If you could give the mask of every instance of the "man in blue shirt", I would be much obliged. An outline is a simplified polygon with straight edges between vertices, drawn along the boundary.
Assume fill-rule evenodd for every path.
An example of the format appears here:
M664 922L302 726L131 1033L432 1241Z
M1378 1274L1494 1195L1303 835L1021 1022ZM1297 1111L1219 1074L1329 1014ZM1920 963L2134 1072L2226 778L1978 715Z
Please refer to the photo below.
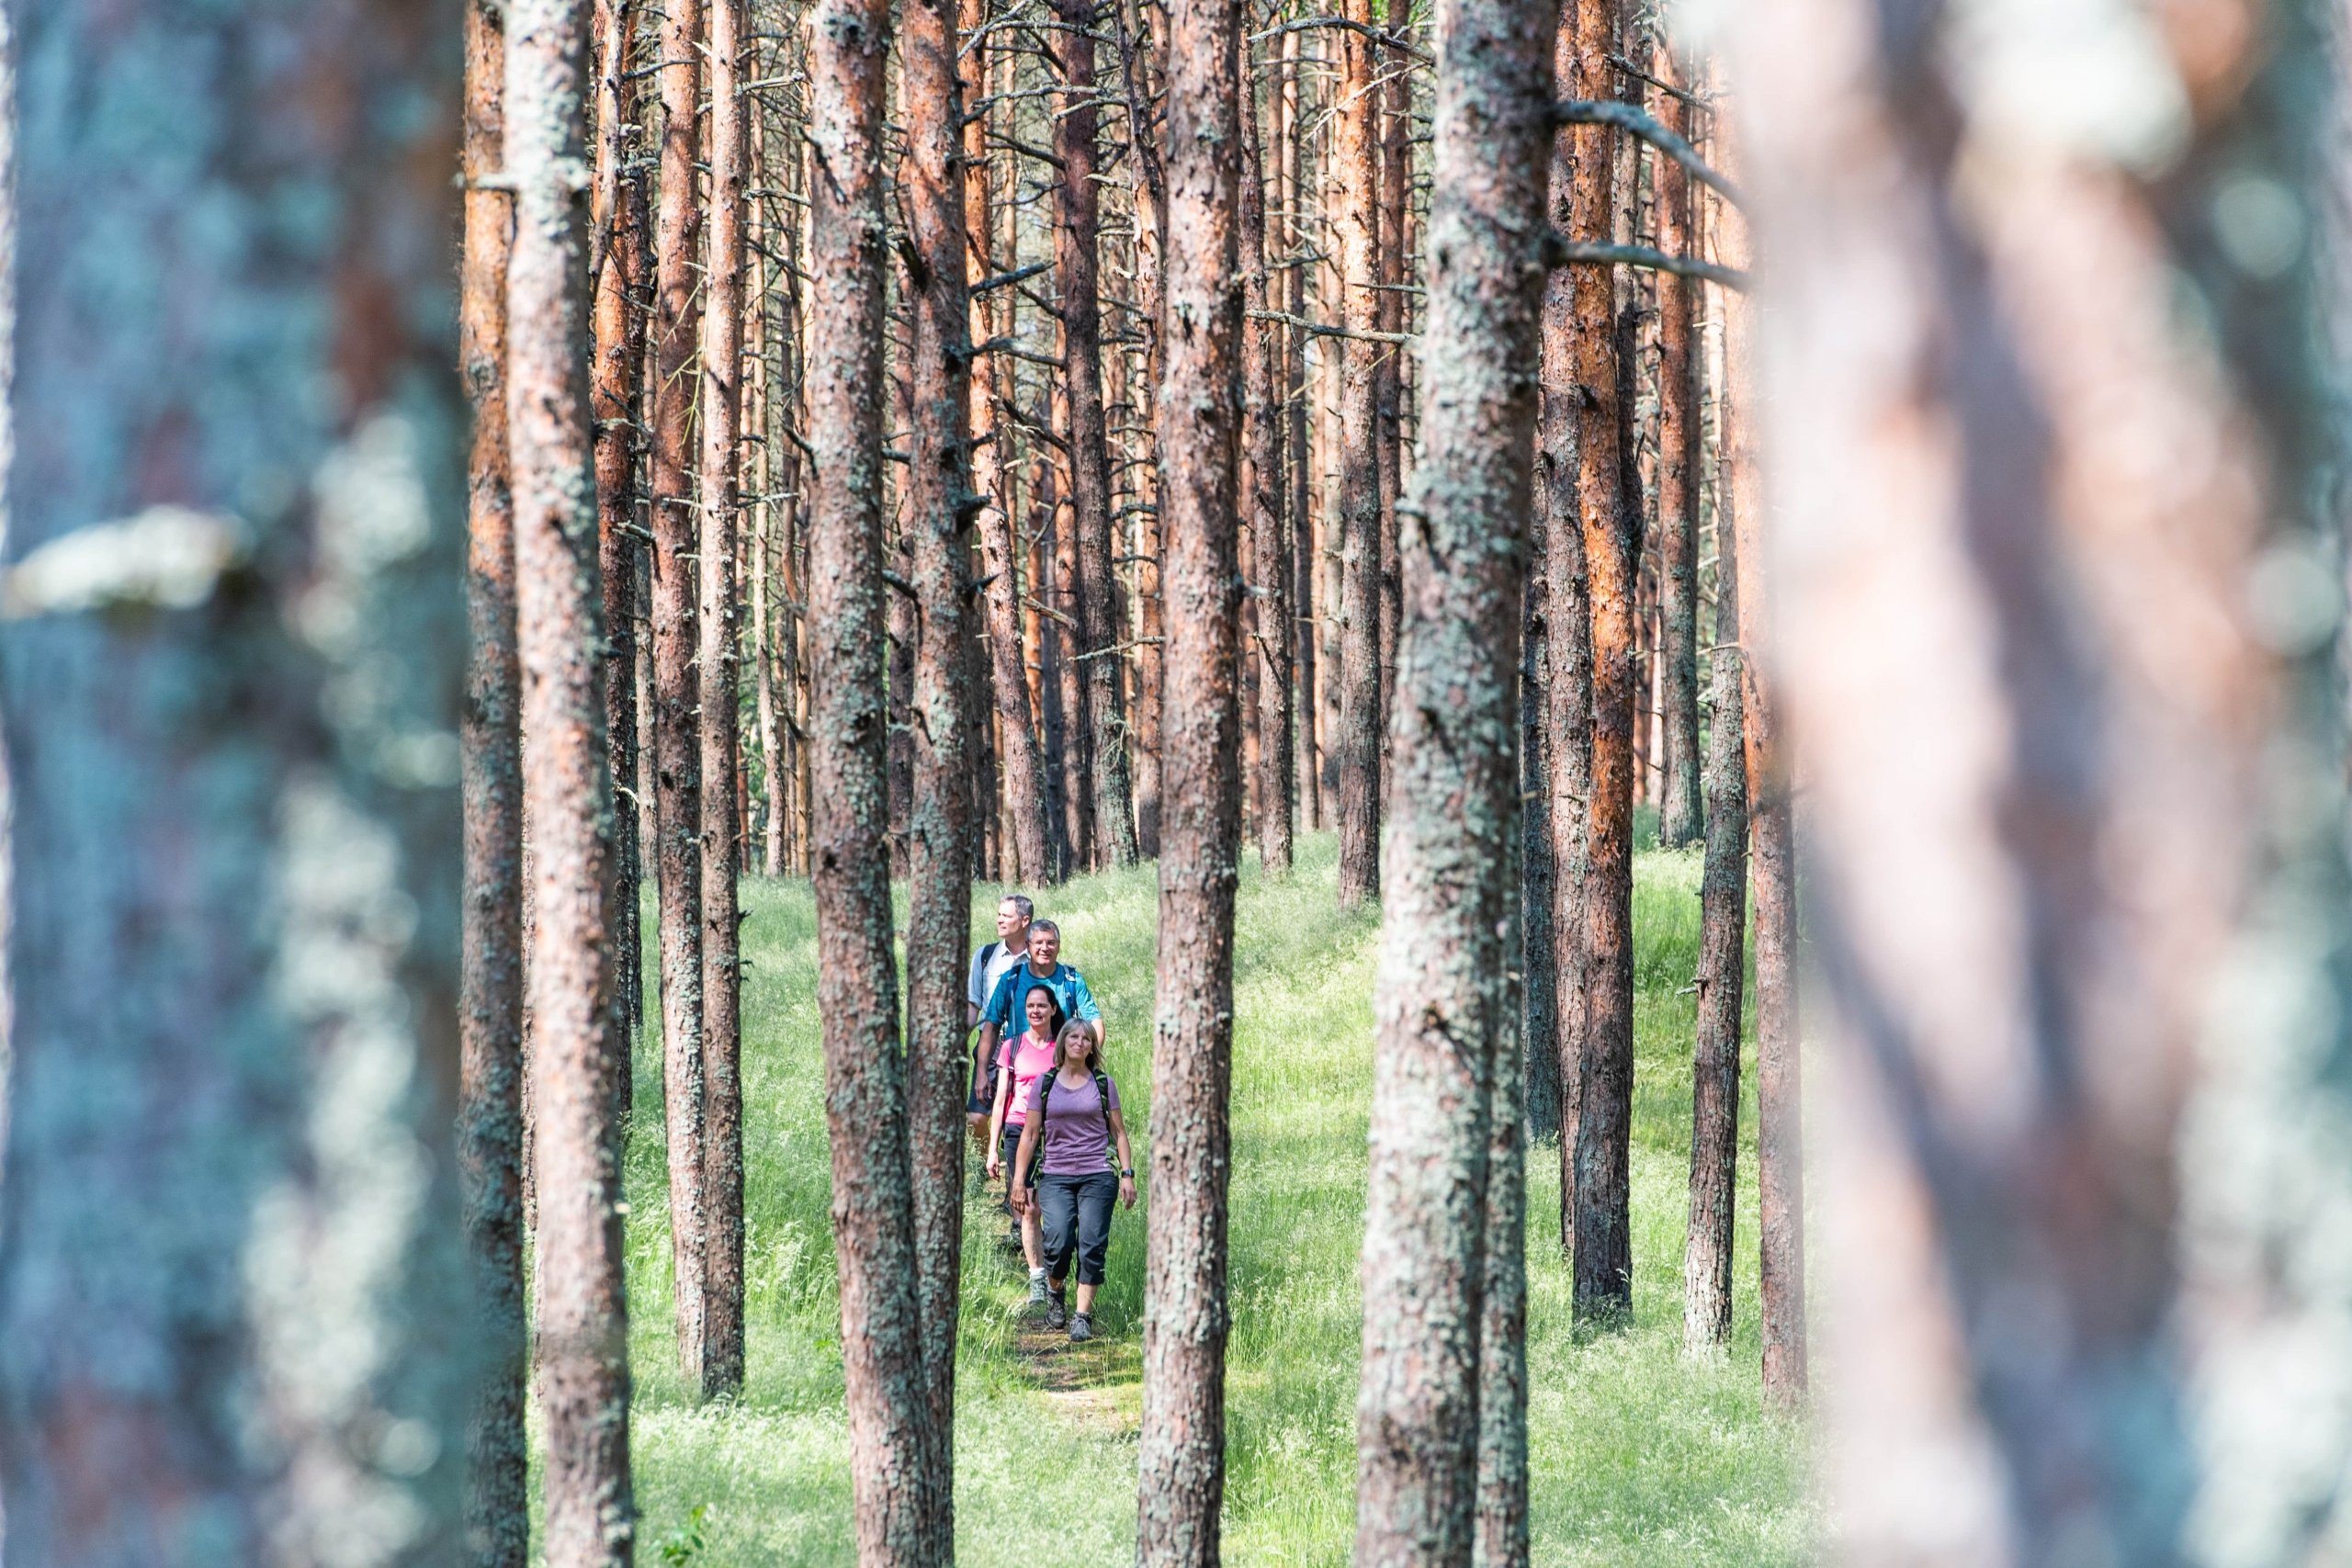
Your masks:
M1024 998L1033 987L1044 986L1054 992L1064 1016L1091 1024L1099 1052L1105 1034L1100 1010L1082 976L1076 969L1058 962L1061 935L1055 922L1040 918L1030 922L1027 962L1014 966L1001 978L981 1016L982 1061L994 1061L1002 1037L1025 1024Z

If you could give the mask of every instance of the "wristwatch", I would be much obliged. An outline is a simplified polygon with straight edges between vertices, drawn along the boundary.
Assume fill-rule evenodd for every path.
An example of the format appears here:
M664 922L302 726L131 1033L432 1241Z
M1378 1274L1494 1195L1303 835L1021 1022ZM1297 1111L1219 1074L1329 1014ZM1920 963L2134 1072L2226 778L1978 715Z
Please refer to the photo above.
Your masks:
M1133 1179L1135 1173L1132 1168L1122 1168L1120 1173L1123 1179Z

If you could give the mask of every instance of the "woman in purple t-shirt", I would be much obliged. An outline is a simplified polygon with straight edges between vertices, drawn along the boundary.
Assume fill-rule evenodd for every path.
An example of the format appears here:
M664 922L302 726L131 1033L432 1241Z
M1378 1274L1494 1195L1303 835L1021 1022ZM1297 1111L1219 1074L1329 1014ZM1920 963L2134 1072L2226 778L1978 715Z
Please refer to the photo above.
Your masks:
M1063 1285L1074 1255L1079 1271L1076 1313L1066 1317L1073 1342L1091 1338L1091 1307L1103 1275L1114 1198L1132 1209L1136 1201L1132 1158L1116 1086L1101 1065L1099 1047L1088 1024L1073 1020L1063 1027L1056 1042L1053 1071L1040 1077L1030 1091L1029 1113L1019 1145L1011 1182L1015 1202L1039 1214L1046 1261L1052 1280L1048 1325L1060 1328L1065 1319ZM1109 1155L1114 1142L1118 1156L1114 1168Z

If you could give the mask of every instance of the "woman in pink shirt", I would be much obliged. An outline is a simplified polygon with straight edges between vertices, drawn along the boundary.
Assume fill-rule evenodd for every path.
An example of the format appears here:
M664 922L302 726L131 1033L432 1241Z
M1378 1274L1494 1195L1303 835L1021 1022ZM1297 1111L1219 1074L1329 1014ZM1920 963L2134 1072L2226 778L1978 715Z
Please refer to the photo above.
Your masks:
M1031 987L1024 998L1027 1030L1001 1044L998 1055L997 1092L991 1115L987 1171L991 1179L1011 1168L1028 1116L1032 1088L1038 1077L1055 1066L1055 1041L1062 1021L1059 1006L1049 987ZM1034 1204L1021 1213L1021 1237L1030 1276L1030 1306L1043 1308L1048 1303L1047 1272L1044 1262L1039 1216Z

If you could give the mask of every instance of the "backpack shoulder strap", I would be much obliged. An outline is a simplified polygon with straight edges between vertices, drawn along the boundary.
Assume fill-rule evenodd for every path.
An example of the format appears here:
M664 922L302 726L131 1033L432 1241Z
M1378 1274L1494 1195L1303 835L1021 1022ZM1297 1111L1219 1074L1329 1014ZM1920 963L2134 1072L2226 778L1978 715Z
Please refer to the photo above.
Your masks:
M1098 1068L1091 1073L1098 1096L1098 1102L1104 1124L1105 1139L1104 1154L1107 1168L1116 1171L1115 1140L1111 1122L1110 1086L1107 1075Z
M979 953L978 961L984 974L987 966L991 961L1001 946L1000 942L992 941L983 946Z

